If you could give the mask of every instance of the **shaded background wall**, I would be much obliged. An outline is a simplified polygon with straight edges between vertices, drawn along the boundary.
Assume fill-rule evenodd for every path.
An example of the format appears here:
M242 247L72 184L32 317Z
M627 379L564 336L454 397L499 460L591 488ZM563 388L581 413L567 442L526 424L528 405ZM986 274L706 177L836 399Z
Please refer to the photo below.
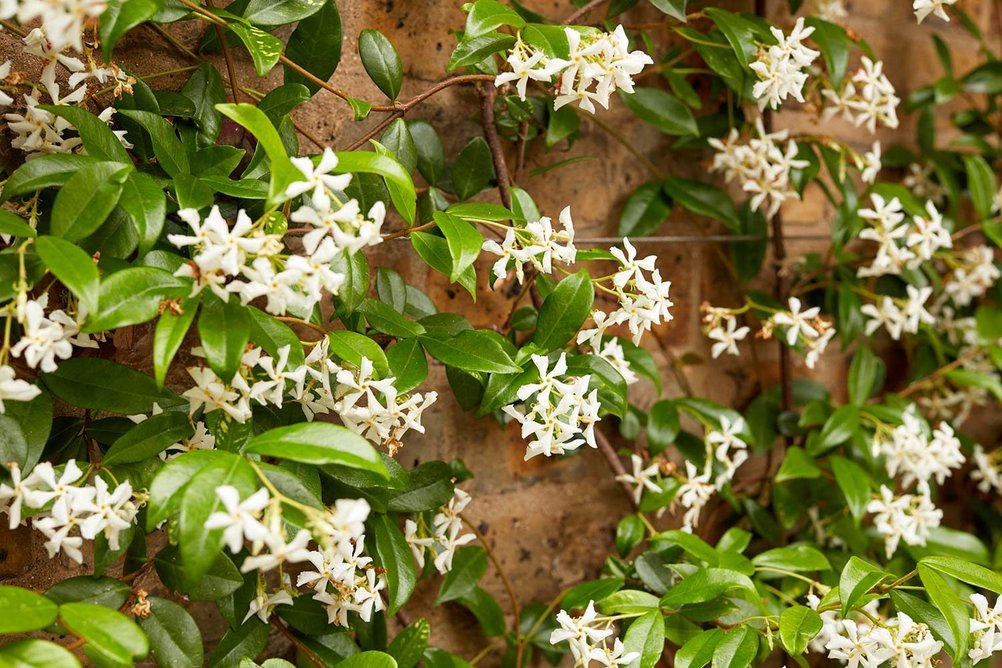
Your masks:
M562 588L598 574L605 555L612 550L615 521L631 508L600 453L588 451L558 460L522 461L524 446L516 430L464 413L447 388L444 370L433 362L426 388L440 391L439 403L426 416L427 435L410 437L398 458L407 467L429 459L462 458L477 477L463 486L475 498L468 511L492 546L523 604L552 599ZM663 369L665 397L680 396L682 373L695 394L740 407L753 394L759 373L769 385L778 379L774 344L755 341L760 365L754 370L747 356L705 364L710 350L699 329L699 303L737 305L737 294L719 256L725 244L703 243L644 243L641 252L658 254L661 273L672 281L675 320L648 337L645 344ZM449 31L461 29L465 18L458 0L345 0L339 2L344 34L341 64L330 82L354 96L375 101L383 98L365 74L356 51L358 32L374 27L387 35L398 49L405 68L403 100L446 77L445 66L455 42ZM534 146L526 157L529 169L577 156L595 156L523 181L544 214L554 216L569 203L581 238L614 236L625 197L653 174L602 129L583 120L581 138L570 148L564 143L547 152ZM846 0L851 15L844 23L870 42L901 97L941 76L930 33L936 33L950 46L958 75L976 63L978 46L957 24L931 19L917 27L907 0ZM395 268L414 286L424 289L441 308L460 311L477 327L499 326L510 310L510 301L486 292L477 304L418 260L406 241L392 241L369 251L371 265ZM600 118L646 155L665 175L704 179L707 155L672 154L672 139L637 121L615 98L609 111L600 111ZM79 570L48 559L36 535L0 529L0 580L40 590ZM451 156L481 131L477 97L470 87L451 87L407 114L434 124ZM471 616L457 607L430 608L439 580L420 584L410 616L425 615L432 623L432 645L451 649L468 659L485 645ZM347 104L323 90L293 115L302 128L336 149L344 149L380 121L378 113L363 123L353 123ZM790 203L783 214L791 262L809 251L825 252L826 243L797 238L828 233L832 211L819 189L810 188L803 202ZM118 62L141 76L189 65L193 62L148 28L139 28L115 48ZM800 132L832 135L868 150L873 136L837 121L820 126L815 116L797 109L776 114L774 126ZM116 334L114 356L121 362L149 370L151 329ZM812 373L795 360L795 375L815 377L840 397L847 358L833 350ZM1002 23L1002 3L997 0L959 0L996 46ZM703 235L719 232L710 222L677 209L658 233L668 235ZM265 82L257 80L249 60L238 56L238 78L245 85L265 91L281 83L280 68ZM0 61L13 57L16 69L36 73L38 66L20 55L15 37L0 33ZM524 4L558 22L574 11L568 1L530 0ZM663 22L664 16L643 2L621 18L628 27ZM886 148L894 142L912 143L915 120L903 115L901 128L877 133ZM196 49L205 24L178 24L168 28L182 43ZM632 388L632 401L645 407L657 399L653 386L644 380ZM765 0L768 17L790 25L785 0ZM225 630L206 605L200 605L210 642ZM482 584L510 609L499 579L490 570ZM752 0L690 3L752 12ZM673 23L649 30L661 48L672 38ZM187 75L158 77L153 88L179 88ZM727 527L704 522L700 532L711 538ZM489 263L478 264L480 287L487 289ZM768 289L773 276L768 262L759 286ZM598 21L604 14L604 7L581 20ZM402 221L390 218L387 227L394 230ZM982 427L991 435L995 427L984 420ZM500 657L494 653L484 664L493 665ZM317 150L303 138L303 151ZM183 370L174 379L184 384ZM657 85L653 76L644 85Z

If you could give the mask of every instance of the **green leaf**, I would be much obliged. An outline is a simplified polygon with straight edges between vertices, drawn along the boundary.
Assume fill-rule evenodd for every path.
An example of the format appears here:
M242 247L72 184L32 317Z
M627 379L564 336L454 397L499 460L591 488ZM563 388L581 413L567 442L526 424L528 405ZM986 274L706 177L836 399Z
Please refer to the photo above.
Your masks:
M436 509L446 504L454 495L453 472L448 465L440 461L432 461L422 464L409 472L405 489L387 503L387 509L396 512L420 512Z
M712 665L716 668L745 668L751 665L758 652L758 633L750 627L745 626L725 632L713 652Z
M387 649L388 654L392 656L396 661L398 668L413 668L421 658L423 652L427 649L431 631L430 624L424 619L418 619L402 630L393 640Z
M58 605L73 602L83 602L115 609L120 607L127 599L131 591L128 585L118 580L108 577L75 576L56 583L44 595Z
M809 643L822 629L823 623L818 613L807 607L798 605L784 609L780 617L779 635L783 648L793 657L799 656L805 652Z
M68 121L77 131L88 154L103 161L109 161L132 167L132 161L128 153L117 136L112 131L107 124L95 115L81 107L69 105L39 105L38 108ZM149 0L140 0L139 4Z
M335 72L340 62L342 45L342 29L340 17L335 0L326 0L320 10L300 22L290 37L286 46L286 56L290 60L323 81L327 81ZM298 83L306 86L315 95L321 87L286 64L284 70L284 83Z
M36 240L36 251L51 273L79 299L88 314L98 313L100 278L96 263L88 254L76 245L58 237L42 236Z
M395 378L394 385L400 393L408 392L417 387L424 381L428 374L428 367L424 349L416 339L403 339L390 347L385 351L389 368L389 375Z
M817 448L821 450L826 450L846 442L859 432L860 410L859 406L852 404L848 404L838 407L825 422L818 441Z
M83 168L91 165L98 164L98 160L90 156L71 154L52 154L42 156L27 162L12 173L8 179L0 195L0 202L6 201L12 198L35 192L44 188L61 185ZM109 170L113 166L122 167L118 162L108 162Z
M146 636L132 620L120 612L102 606L85 603L68 603L59 607L60 622L76 635L86 640L87 646L106 662L130 665L136 660L144 659L150 650Z
M840 85L846 73L849 60L849 53L853 43L845 29L838 25L813 17L808 17L805 22L807 26L815 28L811 38L819 47L824 58L833 83L836 88Z
M486 572L487 566L487 556L485 550L478 546L467 546L456 550L453 560L452 569L445 575L435 604L439 605L446 602L456 600L465 596L472 592Z
M0 608L5 612L0 619L0 634L24 633L45 628L55 620L58 613L58 606L52 601L46 597L23 588L12 586L0 585Z
M166 219L166 196L158 182L150 176L142 172L132 171L123 186L118 205L130 219L139 236L139 254L144 255L159 241Z
M851 363L848 380L848 395L852 404L861 405L870 398L883 382L884 364L868 347L862 346L855 352Z
M239 300L232 298L225 302L210 293L204 300L198 322L198 332L209 365L220 378L228 381L236 374L250 337L250 318L247 308L240 304Z
M447 212L435 212L433 218L446 239L452 260L452 268L449 281L456 282L461 274L469 268L479 256L483 242L483 237L473 225Z
M5 209L0 209L0 234L4 234L22 238L35 238L37 235L36 231L23 219L14 213Z
M468 199L487 188L494 175L493 161L490 150L485 140L481 137L475 137L468 142L457 157L451 171L453 189L458 197L462 200Z
M187 97L194 103L195 109L194 119L199 129L199 135L202 145L215 143L222 125L222 116L215 105L225 102L225 89L221 76L214 66L206 62L199 65L181 89L181 93Z
M703 12L711 18L727 39L743 68L748 69L750 63L757 59L758 43L775 44L775 38L766 31L763 27L740 15L720 8L710 7Z
M369 527L375 542L374 558L376 565L385 569L389 601L388 614L393 615L408 601L415 588L417 578L413 556L403 534L397 526L388 516L381 514L372 516L369 521Z
M677 98L666 91L657 88L637 87L632 95L621 90L620 97L631 111L640 119L662 132L670 135L699 136L699 129L690 109Z
M707 183L673 177L664 180L663 186L666 193L676 202L692 212L713 218L721 222L731 231L736 233L740 228L740 222L733 204L729 196L723 191Z
M365 71L381 91L391 100L395 100L400 91L402 80L402 67L399 55L389 40L379 30L367 29L360 33L358 41L358 50Z
M103 458L105 464L118 464L144 461L156 457L168 447L192 435L193 429L187 415L179 412L168 412L155 415L134 426L114 442Z
M802 479L812 479L817 478L821 475L821 471L816 464L813 459L803 448L795 447L791 447L787 451L779 470L775 477L775 482L782 482L787 480Z
M190 174L190 166L187 153L175 133L174 127L166 120L155 113L139 110L121 109L118 113L134 120L141 125L150 137L158 163L165 172L172 177L185 174Z
M835 479L845 498L848 507L856 523L860 522L865 513L865 509L871 495L869 475L856 463L843 457L833 456L830 460Z
M565 593L561 601L562 606L566 609L585 608L589 601L605 599L623 587L625 581L620 578L604 578L585 582L570 588Z
M955 654L956 642L951 628L943 615L936 607L925 601L905 592L897 590L891 590L889 594L896 610L904 613L916 620L920 620L929 627L935 637L943 642L949 653Z
M644 614L631 623L624 637L624 653L638 652L640 655L637 660L628 665L628 668L653 668L658 662L663 652L665 641L665 626L664 619L660 611L651 611Z
M627 201L620 218L618 232L619 236L648 236L657 230L667 218L671 209L671 202L663 193L661 181L649 181L638 187L630 196Z
M111 62L112 58L113 48L120 38L131 29L147 21L162 9L163 2L155 0L109 0L107 6L99 19L99 33L104 61Z
M0 647L0 665L12 668L79 668L81 664L72 652L57 644L49 641L36 639L24 639L14 641Z
M464 31L464 38L472 37L493 31L502 26L510 26L517 29L523 28L526 24L525 20L511 8L495 0L476 0L468 14Z
M689 639L678 651L675 658L675 668L702 668L710 662L717 646L723 639L724 633L721 629L716 628L703 631Z
M243 18L256 25L271 26L278 26L292 23L306 19L322 9L326 3L325 0L250 0L242 14Z
M41 375L42 382L54 395L72 405L80 408L118 413L126 415L151 412L154 402L165 408L186 403L169 391L159 389L152 378L123 365L105 359L73 357L62 362L55 372Z
M993 373L985 373L964 369L954 369L946 372L946 377L955 384L960 386L980 388L987 391L998 401L1002 401L1002 381L1000 381L998 375Z
M512 47L516 41L514 37L508 34L494 31L473 36L465 36L457 45L450 57L446 70L450 72L462 67L472 66L483 61L495 53L506 51Z
M228 630L210 657L207 666L209 668L237 668L243 659L256 657L266 648L269 632L269 625L262 623L256 616L251 618L238 627Z
M588 270L582 270L572 275L565 277L544 300L538 315L536 332L532 340L543 352L563 348L575 335L590 315L594 297L594 287Z
M181 455L165 464L157 473L150 484L146 523L147 531L151 532L174 512L179 504L180 493L197 472L212 462L229 455L217 450L196 450Z
M338 330L327 333L330 341L330 351L345 362L356 368L360 368L363 357L371 362L376 373L381 377L385 377L389 369L385 354L378 344L370 338L356 332L345 330Z
M226 485L234 487L243 499L252 494L258 489L259 483L253 470L244 458L230 453L219 452L220 457L215 458L197 472L184 487L180 501L178 522L177 526L184 587L194 587L209 571L220 556L224 541L222 529L205 529L205 522L211 514L222 509L222 502L215 493L218 487Z
M391 306L381 301L370 298L366 298L358 308L358 312L365 316L370 326L377 331L402 339L416 337L425 333L425 329L420 324L406 318Z
M445 364L469 372L500 373L517 373L521 370L512 359L495 337L494 333L483 330L464 330L455 336L445 339L438 339L428 335L419 337L425 349L431 356Z
M470 610L477 619L484 636L488 637L499 636L505 633L506 627L504 613L494 596L478 586L468 594L455 601Z
M176 547L168 545L156 555L154 562L158 577L169 588L183 593L193 601L217 601L233 593L244 584L243 576L228 556L220 553L213 562L208 571L191 586L187 585L179 551Z
M654 448L660 451L664 450L670 445L674 443L681 429L680 416L677 408L671 400L661 400L651 406L648 416L647 431L648 442Z
M316 422L296 424L269 430L251 439L243 448L243 452L275 457L315 465L335 464L372 472L388 479L389 474L379 454L367 440L347 428L327 423Z
M380 137L380 143L389 150L395 158L409 173L413 173L417 165L417 150L407 124L401 117L390 124Z
M687 19L686 10L687 0L651 0L651 4L668 16L684 23Z
M964 155L963 160L967 178L968 190L977 213L980 219L986 219L991 217L994 198L998 190L994 173L985 159L980 155Z
M757 567L768 567L791 571L819 571L830 570L831 566L827 558L817 549L805 544L770 549L752 558L752 563Z
M163 301L182 297L190 290L190 283L163 270L151 267L129 267L108 275L102 280L99 293L100 310L88 320L83 330L90 332L98 332L146 322L157 316Z
M877 567L855 556L850 558L842 570L839 580L839 591L841 603L841 609L843 618L870 589L891 576Z
M287 325L274 317L254 307L247 307L250 318L250 324L251 340L273 357L279 357L281 348L289 346L288 363L290 367L300 367L304 361L303 346L295 332Z
M6 402L5 413L0 419L0 462L17 462L23 473L30 471L42 457L53 423L53 402L48 393L42 392L30 401Z
M452 276L452 262L447 243L444 238L422 232L413 232L410 236L413 248L422 259L430 266L446 276ZM466 289L475 301L477 292L475 269L471 266L467 271L462 273L459 278L458 283Z
M224 115L247 129L256 139L267 155L271 168L271 175L268 204L275 205L286 200L285 193L287 186L301 178L302 174L292 164L278 131L264 112L253 105L243 103L239 104L216 104L216 109Z
M718 568L709 568L699 570L685 578L677 585L663 596L660 602L661 606L679 606L710 601L732 590L743 590L746 594L757 597L754 586L749 578L734 571Z
M364 651L353 655L344 660L337 663L338 668L397 668L397 664L393 657L381 652L375 651Z
M408 120L407 126L416 151L416 165L418 170L430 185L436 185L444 172L444 149L438 134L430 124L422 120Z
M928 598L943 615L952 633L955 643L953 654L954 661L959 664L966 660L971 638L970 623L970 616L964 603L939 573L927 565L920 563L917 569Z
M50 222L50 230L53 235L72 241L83 239L98 229L116 206L124 184L132 167L118 163L100 162L83 167L70 177L59 191L52 206Z
M627 555L643 540L645 532L645 528L642 520L636 515L626 515L621 519L617 525L615 537L615 543L617 551L623 558Z
M163 387L167 372L173 359L180 347L197 312L198 303L194 298L182 302L176 310L171 309L165 310L158 320L154 334L153 349L153 359L155 379L158 387Z
M199 627L189 613L181 606L171 601L155 596L149 598L150 612L147 617L139 620L139 625L148 637L152 656L162 668L200 668L203 663L203 650L202 639Z
M394 206L407 223L413 223L416 211L416 194L412 180L408 172L397 160L390 156L366 151L337 152L338 164L334 171L338 173L370 173L380 175L386 183Z
M258 77L266 77L278 62L282 54L284 45L281 40L259 28L239 22L228 22L228 29L238 37L250 55Z
M650 542L660 547L678 546L694 558L711 566L717 566L720 559L719 552L696 535L679 530L668 530L651 537Z
M644 614L651 610L657 610L660 605L657 597L645 591L635 590L620 590L596 602L597 609L604 614L628 614L639 613Z
M977 587L989 590L997 594L1002 594L1002 575L994 571L970 562L950 556L929 556L920 560L920 565L957 579Z

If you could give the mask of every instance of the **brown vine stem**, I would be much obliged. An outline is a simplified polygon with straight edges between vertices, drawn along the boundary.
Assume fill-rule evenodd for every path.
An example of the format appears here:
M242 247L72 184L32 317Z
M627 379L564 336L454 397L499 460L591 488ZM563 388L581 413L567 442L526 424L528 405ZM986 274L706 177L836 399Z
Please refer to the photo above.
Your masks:
M598 448L602 453L606 459L610 467L616 475L617 480L623 489L631 505L635 510L639 511L639 506L634 497L633 490L628 482L618 479L619 477L627 474L627 473L618 455L606 436L600 430L596 429L594 433L596 442Z
M484 549L500 578L508 596L512 608L514 632L516 645L520 645L521 612L517 597L504 569L486 538L474 524L464 516L460 515L461 520L474 534ZM521 668L521 652L516 660L516 668Z
M477 82L476 89L481 101L481 115L484 135L491 153L496 175L500 197L504 206L509 209L511 208L511 196L510 191L511 181L504 155L502 146L495 123L494 105L496 100L497 90L493 85L486 87Z
M231 50L222 26L216 22L213 26L220 44L228 74L229 82L234 104L239 103L239 82L237 78ZM212 5L211 0L207 0L207 4Z
M693 390L683 365L661 336L654 336L655 340L668 362L672 373L679 385L683 393L687 397L693 397Z
M289 323L303 326L311 329L325 336L326 336L327 332L323 327L302 319L289 316L275 316L278 320Z
M983 350L979 348L974 348L959 357L953 361L937 369L930 374L914 381L897 393L898 396L903 397L908 396L939 379L950 372L960 367L967 362L982 354Z
M591 0L591 1L577 10L561 22L565 25L570 24L589 13L591 11L606 3L609 0Z
M274 613L271 617L274 626L278 628L281 633L312 663L319 668L325 668L326 665L321 658L292 633L288 628Z

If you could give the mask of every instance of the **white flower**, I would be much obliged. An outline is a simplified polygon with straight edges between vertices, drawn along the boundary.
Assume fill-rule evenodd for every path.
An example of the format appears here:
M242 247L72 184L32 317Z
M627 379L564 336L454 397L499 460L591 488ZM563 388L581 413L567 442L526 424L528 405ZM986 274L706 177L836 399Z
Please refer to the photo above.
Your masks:
M616 477L616 480L635 485L634 496L635 503L639 504L645 488L652 492L657 493L661 493L661 488L652 481L658 476L660 468L659 462L655 461L645 468L643 459L638 454L632 454L631 459L633 474L623 474Z
M512 81L516 81L516 89L520 99L525 101L527 84L530 79L541 82L548 82L568 63L559 59L548 59L545 53L518 40L506 60L512 71L499 73L495 80L495 86L499 86Z
M292 540L287 542L280 536L270 532L262 539L269 551L247 557L241 566L241 572L246 573L255 570L263 573L286 563L295 563L310 560L311 551L306 548L310 540L310 531L300 530Z
M699 514L716 490L715 485L710 481L711 471L707 470L700 475L691 461L686 461L686 479L679 488L672 505L676 503L688 510L684 515L682 530L691 533L694 527L698 526Z
M551 219L545 216L536 221L527 223L524 227L509 227L501 244L492 239L486 240L481 250L500 256L493 268L493 275L500 280L507 276L508 266L513 260L517 280L522 283L525 279L524 265L529 262L538 271L547 275L553 272L553 260L570 265L575 261L577 251L573 244L574 228L569 207L565 207L558 217L563 228L560 232L554 231Z
M286 198L291 199L313 190L311 198L314 206L319 209L328 209L332 203L328 191L341 192L347 188L352 178L351 174L334 175L330 174L336 167L339 160L331 148L326 146L315 168L311 158L307 157L291 158L291 162L297 168L304 178L289 185L285 192Z
M245 540L256 541L264 540L271 532L257 519L270 502L270 497L267 489L262 488L241 502L238 489L228 485L216 487L216 495L222 503L225 510L212 513L205 522L205 528L209 530L223 529L224 542L233 554L240 551Z
M554 645L564 641L568 642L572 653L576 661L586 663L590 658L592 647L609 637L613 632L611 628L599 629L594 626L599 617L594 607L594 601L589 601L587 608L580 617L572 617L566 610L562 610L556 615L556 620L560 627L552 631L549 642Z
M255 596L249 603L248 611L243 620L244 623L251 617L256 615L263 623L268 624L272 612L279 605L290 605L294 603L293 598L289 591L291 584L288 574L283 574L282 587L276 591L269 593L263 581L259 579Z
M642 277L642 271L653 272L656 267L657 256L651 254L640 260L636 259L637 255L635 247L630 242L628 238L624 237L623 243L626 253L616 247L611 248L610 252L619 262L620 268L613 277L613 282L616 287L622 289L629 282L637 277Z
M846 662L848 668L856 668L861 665L867 668L875 668L893 656L890 637L886 630L866 624L857 625L854 621L846 619L841 622L842 627L840 633L832 638L825 646L828 651L828 658L836 659Z
M844 118L858 127L865 125L871 134L875 132L878 124L891 128L898 127L897 107L900 102L894 87L883 72L883 64L879 61L875 62L863 55L861 69L843 83L841 90L823 89L822 96L830 103L825 108L821 118L826 121L841 114Z
M98 534L103 533L111 550L119 549L119 533L130 527L138 509L132 502L133 489L128 481L119 484L111 493L106 482L98 476L94 481L95 494L93 500L85 507L89 514L80 524L80 533L83 538L93 540Z
M707 332L707 336L716 342L711 346L711 355L715 359L725 352L732 355L739 355L739 351L737 346L737 342L745 339L751 329L747 326L737 327L737 319L731 316L724 319L726 322L726 329L719 325L711 329Z
M874 514L874 526L884 539L887 558L891 559L901 539L908 545L925 545L931 530L939 526L943 513L932 502L927 493L895 495L887 486L882 485L879 498L872 499L867 506L866 511Z
M877 141L873 145L871 151L864 154L861 167L861 178L864 183L873 184L882 168L881 142Z
M789 297L789 313L785 312L776 313L772 318L774 324L787 327L786 338L787 342L791 347L796 344L801 335L808 339L814 339L820 334L814 325L814 321L818 316L820 308L814 307L801 311L801 301L795 297Z
M974 609L974 615L969 619L970 629L974 642L968 656L975 663L983 660L1002 650L1002 597L996 599L994 606L990 607L987 599L981 594L976 593L969 596Z
M607 668L615 668L628 665L634 662L641 656L639 652L624 653L625 647L621 639L616 638L611 649L606 644L592 649L589 655L589 659L596 661Z
M918 23L922 23L930 14L934 14L943 20L949 22L950 20L949 16L944 7L955 4L957 0L914 0L913 5L913 9Z
M68 332L61 323L46 316L44 310L47 305L48 296L44 295L36 300L29 299L18 308L18 318L23 328L21 339L11 349L11 354L16 357L22 356L30 367L39 369L44 372L54 372L57 367L56 359L66 359L71 357L73 348L69 337L76 332Z
M0 415L5 412L4 401L30 401L36 397L41 393L40 389L36 386L23 380L17 379L13 368L5 364L0 365Z

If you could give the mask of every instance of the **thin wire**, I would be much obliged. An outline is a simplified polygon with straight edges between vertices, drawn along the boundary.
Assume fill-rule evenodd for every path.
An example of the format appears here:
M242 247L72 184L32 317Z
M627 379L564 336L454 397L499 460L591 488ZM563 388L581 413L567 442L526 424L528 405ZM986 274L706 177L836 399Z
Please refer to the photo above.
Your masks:
M664 243L696 244L705 243L736 242L759 242L771 239L769 235L688 235L670 235L666 236L652 236L629 238L632 245ZM576 245L596 245L617 244L622 242L623 237L601 237L577 238L572 242ZM803 234L801 235L784 235L784 239L792 241L831 241L830 235L812 234ZM407 235L392 238L392 240L408 240Z

